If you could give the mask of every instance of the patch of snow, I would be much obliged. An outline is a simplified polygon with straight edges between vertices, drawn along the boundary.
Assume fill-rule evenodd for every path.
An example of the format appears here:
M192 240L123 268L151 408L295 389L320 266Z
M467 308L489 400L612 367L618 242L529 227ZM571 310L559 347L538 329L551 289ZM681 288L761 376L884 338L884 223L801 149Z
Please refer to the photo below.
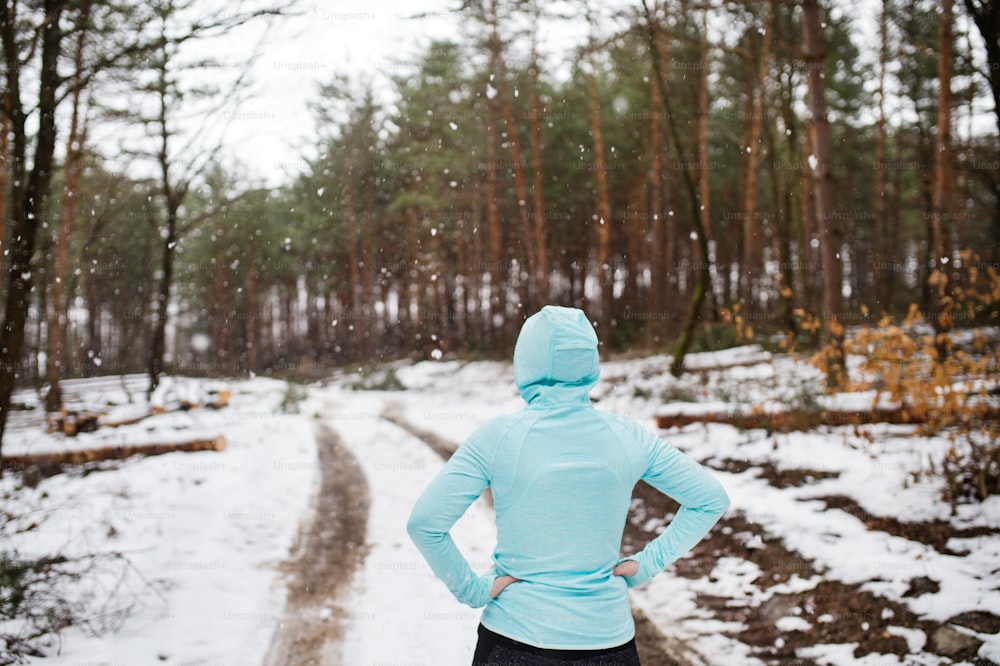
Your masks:
M790 616L784 616L775 620L775 625L778 630L784 632L789 632L796 631L807 632L812 628L812 624L800 617Z

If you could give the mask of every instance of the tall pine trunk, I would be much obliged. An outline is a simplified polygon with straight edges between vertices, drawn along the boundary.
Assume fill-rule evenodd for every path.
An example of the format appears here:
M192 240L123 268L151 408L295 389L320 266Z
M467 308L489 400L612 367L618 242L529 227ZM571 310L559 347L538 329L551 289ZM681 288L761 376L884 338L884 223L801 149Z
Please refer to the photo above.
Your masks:
M944 223L945 216L950 212L952 204L952 129L951 116L952 96L951 83L953 67L953 0L942 0L942 11L940 18L938 53L938 78L937 123L935 139L935 163L933 193L932 224L932 246L934 254L932 261L935 269L942 270L947 261L948 241Z
M367 308L364 322L365 336L363 342L366 359L380 345L381 333L376 325L375 294L375 270L372 243L374 212L374 192L376 188L375 166L371 150L366 150L363 193L363 207L360 228L360 253L362 284L362 302Z
M505 59L497 25L494 22L491 40L491 49L495 67L498 96L507 134L507 141L511 154L517 200L517 209L521 227L520 235L527 264L521 272L529 277L520 290L525 296L522 305L527 314L532 314L536 305L538 263L536 255L535 238L529 207L527 182L512 97L507 79Z
M755 310L755 293L762 277L763 265L760 221L758 217L758 180L762 142L761 138L764 110L765 87L769 65L772 36L775 29L774 21L775 9L773 0L769 3L756 74L748 89L748 113L746 131L746 144L743 151L744 188L741 206L741 215L743 226L743 255L741 259L741 301L744 312Z
M503 259L504 255L502 222L499 201L499 172L496 130L497 114L493 101L488 99L485 103L487 108L486 131L486 194L487 228L489 236L489 257L488 266L490 278L490 304L486 320L487 334L494 347L505 343L504 331L506 327L506 287L503 283Z
M536 34L532 32L532 61L530 67L531 84L530 99L531 116L530 145L532 156L533 180L533 190L532 195L534 219L534 239L537 255L537 283L536 292L539 303L546 304L550 298L549 272L546 211L544 189L544 169L542 151L541 125L543 112L539 92L539 67L535 40Z
M666 289L667 273L665 239L665 210L663 192L663 131L660 108L662 107L659 96L659 86L651 82L651 107L653 111L651 115L650 140L651 147L650 196L650 209L652 213L650 234L651 238L650 261L651 276L649 300L651 312L659 313L657 317L650 319L649 326L654 329L654 336L663 334L660 315L666 306Z
M813 194L819 234L823 282L822 291L826 340L828 344L827 383L831 388L842 383L844 370L841 280L842 276L840 232L835 221L833 192L831 131L827 111L825 69L825 42L819 12L818 0L803 0L803 45L808 74L807 81L813 154L812 159Z
M953 0L942 0L942 10L940 18L938 53L938 74L937 127L935 143L935 165L931 217L932 247L930 287L931 293L932 322L936 332L937 361L942 364L950 351L946 334L951 329L953 302L949 294L950 244L945 221L951 217L952 203L952 132L951 111L953 96L951 85L953 69Z
M611 265L612 233L611 209L606 167L603 136L598 95L598 84L596 64L591 56L591 70L588 76L588 108L593 140L594 160L592 166L596 180L595 197L595 206L598 242L597 269L600 292L600 301L598 310L599 336L605 345L610 345L613 319L613 305L614 271Z
M887 123L885 111L885 84L888 61L888 0L883 0L879 21L880 48L878 84L878 113L875 150L876 172L874 212L876 237L876 253L873 271L876 282L877 300L882 312L891 314L892 308L893 269L895 264L891 259L893 252L889 237L888 176L886 168Z
M247 251L247 290L248 308L250 312L250 317L248 323L248 332L247 369L249 373L257 373L260 359L261 333L263 315L259 297L259 281L257 259L257 245L256 234L251 230Z
M49 387L45 400L46 411L55 412L61 410L63 402L60 382L65 333L64 328L67 306L65 293L69 266L69 253L81 174L81 162L86 130L81 128L80 114L82 87L78 81L72 96L72 108L69 134L67 138L63 185L56 240L51 297L48 309L47 330L46 376ZM81 27L78 35L74 61L77 80L81 76L91 1L84 0L81 9Z
M150 399L159 385L160 379L165 369L166 339L166 329L168 320L177 237L177 229L180 204L170 184L164 184L163 193L167 203L167 221L166 232L163 239L160 271L161 275L155 298L155 305L152 320L152 330L148 371L150 383L147 394Z
M344 189L348 223L347 248L349 267L350 293L350 309L351 313L348 318L348 326L351 333L352 354L358 359L364 358L364 339L366 332L362 302L361 261L358 249L358 225L355 207L355 198L353 181L356 171L353 159L349 159L345 179ZM414 233L419 239L419 231L415 229Z
M9 93L5 92L0 95L0 252L4 250L6 240L7 202L9 183L8 175L11 169L10 158L10 134L11 130Z
M711 171L708 167L710 162L709 151L710 89L709 79L710 71L710 48L708 22L709 10L706 6L702 13L702 24L699 39L699 80L697 130L697 156L699 178L698 185L701 232L706 250L703 259L705 265L704 274L708 274L708 260L707 247L712 238L711 195ZM706 285L706 297L709 301L712 321L719 321L717 301L713 287L709 281Z

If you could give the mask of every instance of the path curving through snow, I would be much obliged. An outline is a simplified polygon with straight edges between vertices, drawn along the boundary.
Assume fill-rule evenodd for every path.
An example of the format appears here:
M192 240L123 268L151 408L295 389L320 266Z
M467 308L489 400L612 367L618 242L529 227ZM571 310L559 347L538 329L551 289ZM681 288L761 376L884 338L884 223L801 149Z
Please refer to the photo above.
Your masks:
M419 495L458 445L449 436L407 421L405 399L376 392L358 392L332 387L313 391L308 407L316 421L321 487L288 568L289 586L287 606L264 665L294 664L334 666L341 664L432 664L445 666L469 664L474 651L481 610L460 605L432 572L405 532L405 522ZM476 571L490 569L497 535L489 492L473 504L452 530L453 538ZM661 630L637 604L634 611L637 641L643 663L664 666L705 666L709 662L683 642Z
M285 611L277 626L264 662L265 666L321 666L344 663L342 652L345 619L351 612L346 596L352 574L366 554L365 538L370 499L365 475L358 461L334 431L320 425L316 433L321 482L309 519L300 532L296 549L290 561L285 566L289 576Z

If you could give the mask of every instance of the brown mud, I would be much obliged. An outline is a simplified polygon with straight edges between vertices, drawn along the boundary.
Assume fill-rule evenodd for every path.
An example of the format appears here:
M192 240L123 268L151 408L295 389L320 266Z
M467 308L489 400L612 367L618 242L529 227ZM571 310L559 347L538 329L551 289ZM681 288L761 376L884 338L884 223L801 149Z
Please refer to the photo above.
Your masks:
M292 558L285 566L288 589L285 609L264 661L265 666L329 666L343 663L340 647L344 634L345 607L353 574L366 555L365 539L370 501L367 483L363 469L335 432L326 428L318 428L317 439L321 481L310 519L302 526Z

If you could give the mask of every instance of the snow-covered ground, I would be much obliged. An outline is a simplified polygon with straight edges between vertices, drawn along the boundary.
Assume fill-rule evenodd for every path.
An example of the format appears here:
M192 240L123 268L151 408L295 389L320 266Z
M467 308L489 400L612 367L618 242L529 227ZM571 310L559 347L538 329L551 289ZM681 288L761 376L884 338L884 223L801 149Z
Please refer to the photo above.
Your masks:
M95 626L68 629L40 663L57 665L228 664L259 664L284 605L285 587L278 574L313 495L318 472L313 431L308 419L279 411L287 387L283 382L260 379L232 383L233 398L225 410L197 410L156 416L132 426L66 438L44 434L39 425L12 429L5 445L15 452L60 450L70 443L74 448L141 441L175 441L224 434L229 446L222 452L175 453L127 460L91 474L61 474L41 480L35 487L19 487L19 474L7 474L0 483L4 511L17 516L19 525L37 521L39 527L7 538L0 550L16 549L22 556L59 554L71 557L119 552L123 557L99 557L77 590L68 591L75 597L90 598ZM101 407L127 398L124 391L110 389L106 381L74 383L80 401Z
M414 432L430 433L455 446L488 418L520 408L510 363L445 360L391 366L405 391L353 391L360 377L333 372L329 381L305 387L295 415L281 411L289 403L286 383L261 378L223 383L234 395L228 408L163 414L133 425L76 437L73 446L225 436L229 447L223 452L177 453L117 463L116 468L84 475L62 473L16 491L18 474L0 480L6 511L40 517L38 528L7 540L23 554L123 552L130 566L103 573L100 589L110 592L116 575L124 579L130 609L115 632L96 637L81 629L67 630L54 654L33 664L260 664L283 608L284 590L279 564L287 558L318 481L313 427L321 424L335 430L365 472L371 500L367 531L368 554L354 576L350 597L338 600L345 617L343 663L467 664L472 657L478 613L455 602L432 574L404 533L409 507L444 462ZM707 576L694 580L666 573L633 594L634 603L667 634L682 639L712 665L764 663L738 638L741 623L721 620L697 603L698 594L730 598L732 606L752 610L776 595L811 590L829 580L855 585L935 623L972 610L1000 614L997 568L1000 556L1000 497L978 505L962 505L954 518L936 480L915 481L928 463L947 452L946 440L914 437L912 428L901 426L842 427L784 434L712 424L662 431L664 439L714 468L733 499L732 511L807 560L818 575L795 573L779 585L760 586L761 568L742 557L720 556ZM823 382L813 369L788 357L771 357L756 347L692 356L689 374L673 379L668 356L607 361L593 394L600 408L630 416L654 430L656 413L764 408L806 400ZM950 522L957 528L991 528L993 534L950 540L947 554L923 543L876 529L819 499L833 496L850 497L870 518ZM854 656L850 643L816 644L795 655L818 664L943 664L952 662L923 650L930 638L920 629L898 626L888 632L905 638L914 653L902 661L895 655ZM487 569L496 536L490 508L481 500L455 525L455 539L477 569ZM66 447L67 438L43 434L40 425L24 415L5 445L9 453ZM128 412L128 390L107 381L73 387L81 402ZM760 466L817 473L809 483L778 488L755 470ZM971 632L983 643L978 656L1000 662L1000 635ZM791 614L775 620L782 632L809 631L815 621ZM906 595L916 575L939 582L938 592ZM870 395L840 398L837 405L871 404ZM730 461L744 462L745 471L733 471Z

